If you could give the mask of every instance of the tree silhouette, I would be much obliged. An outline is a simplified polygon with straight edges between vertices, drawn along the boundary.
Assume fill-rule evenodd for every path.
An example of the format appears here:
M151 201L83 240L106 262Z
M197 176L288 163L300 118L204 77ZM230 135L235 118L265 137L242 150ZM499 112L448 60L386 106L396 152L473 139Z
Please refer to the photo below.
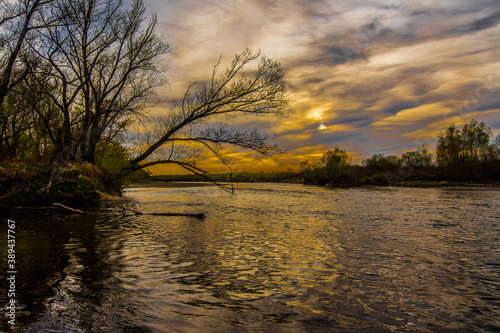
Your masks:
M46 65L35 68L31 74L45 94L49 97L58 110L57 119L59 120L54 137L55 151L60 154L56 158L72 161L80 160L93 162L96 146L104 136L111 137L118 132L122 131L132 118L140 115L150 100L154 88L162 84L162 69L158 61L160 56L170 51L170 45L155 33L156 17L152 18L144 27L145 22L144 13L146 8L141 0L134 0L129 11L120 11L121 1L111 0L75 0L73 1L56 1L51 8L51 15L59 24L49 26L36 43L30 43L31 52L37 56Z
M22 63L29 55L23 53L28 35L33 29L42 29L54 23L43 19L43 9L54 0L29 0L12 3L6 0L0 0L0 63L0 105L2 105L5 98L8 93L26 74L27 67Z
M160 127L155 134L148 131L146 138L141 144L148 146L131 161L127 171L136 170L159 164L176 164L194 173L205 174L206 172L198 167L194 158L202 148L207 150L227 165L220 148L225 144L266 154L271 152L277 148L269 144L269 137L255 129L246 130L229 128L229 123L239 114L252 115L281 115L285 113L288 102L284 80L285 73L280 63L272 59L246 49L241 53L236 55L231 64L221 73L217 71L219 63L214 67L211 81L199 88L196 92L192 92L193 85L187 90L181 103L167 114L156 120ZM257 66L249 73L244 71L248 66L257 61ZM206 125L208 121L217 122L217 127ZM185 143L194 145L195 149L187 149Z

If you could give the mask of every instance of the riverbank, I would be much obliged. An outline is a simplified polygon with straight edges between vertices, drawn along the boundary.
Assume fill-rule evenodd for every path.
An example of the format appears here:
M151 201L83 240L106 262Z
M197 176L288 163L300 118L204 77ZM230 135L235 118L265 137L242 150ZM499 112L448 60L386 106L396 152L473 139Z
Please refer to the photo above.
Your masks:
M44 205L56 202L60 203L83 204L105 201L127 200L121 197L122 188L139 187L153 187L174 188L210 186L215 184L195 175L152 176L146 182L142 177L135 180L130 180L128 185L102 168L86 163L74 165L68 164L53 166L21 165L0 165L0 203L7 204L15 204ZM280 183L314 185L336 188L349 188L371 186L388 186L426 188L443 187L496 188L500 187L500 181L459 181L428 177L424 174L416 174L420 177L403 177L395 173L380 173L373 175L365 175L361 173L355 177L353 173L341 178L337 181L324 184L309 183L302 174L289 172L273 173L249 173L244 172L232 174L215 174L211 176L214 182L239 184L240 183Z
M427 188L450 187L457 187L480 188L500 188L500 183L496 182L490 182L486 183L476 182L468 181L470 182L462 181L404 181L396 184L396 186L403 187L412 187Z
M118 200L121 193L121 184L104 170L87 163L75 165L39 166L33 165L26 166L12 165L0 165L0 203L9 204L28 204L44 205L56 202L63 203L90 203L102 200Z

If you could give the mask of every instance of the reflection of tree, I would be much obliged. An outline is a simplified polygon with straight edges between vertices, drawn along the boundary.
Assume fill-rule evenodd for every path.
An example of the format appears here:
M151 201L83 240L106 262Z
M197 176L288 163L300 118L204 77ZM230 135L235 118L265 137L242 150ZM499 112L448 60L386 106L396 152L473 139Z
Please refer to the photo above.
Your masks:
M112 237L121 232L119 221L112 219L108 216L72 214L55 214L46 210L35 209L23 211L10 210L8 215L17 222L16 247L18 269L17 300L23 309L17 319L18 326L25 327L29 325L34 330L43 331L47 329L66 330L83 329L87 331L95 331L98 320L99 309L109 296L110 291L108 287L116 272L120 270L122 258L116 254L122 251L124 237ZM127 325L127 321L117 320L118 325ZM115 281L114 287L119 291L122 287ZM0 251L4 252L5 246L2 242ZM3 293L0 301L5 302ZM5 283L3 278L1 284Z
M23 310L16 319L19 324L32 321L37 313L43 311L43 301L53 293L51 284L59 278L62 271L67 264L68 258L63 249L69 238L69 233L58 225L57 219L49 217L41 211L25 209L24 212L10 208L7 212L10 219L16 221L16 267L18 271L16 285L16 300ZM2 237L0 249L1 253L6 253L6 242ZM5 256L0 256L1 268L6 267ZM5 279L0 280L2 290L6 290ZM4 305L6 294L0 293L0 300ZM39 223L41 217L46 220L44 224ZM4 320L0 325L5 325ZM28 317L30 312L32 316Z
M247 209L234 211L229 215L210 214L203 223L177 219L168 222L175 233L160 232L161 226L167 224L158 220L154 227L155 240L165 244L169 269L173 276L171 282L177 289L175 294L168 297L181 303L197 307L198 312L220 311L230 309L225 315L237 324L248 316L252 316L252 320L272 322L290 321L296 314L296 309L277 296L296 292L295 288L312 274L308 264L315 251L325 245L307 232L292 229L280 223L270 225L269 221L279 220L277 215L290 213L285 208L279 208L274 212L263 207L262 202L247 202L248 198L242 193L244 205ZM236 207L217 201L217 207L231 210ZM240 220L250 221L239 225ZM193 309L186 308L187 313Z

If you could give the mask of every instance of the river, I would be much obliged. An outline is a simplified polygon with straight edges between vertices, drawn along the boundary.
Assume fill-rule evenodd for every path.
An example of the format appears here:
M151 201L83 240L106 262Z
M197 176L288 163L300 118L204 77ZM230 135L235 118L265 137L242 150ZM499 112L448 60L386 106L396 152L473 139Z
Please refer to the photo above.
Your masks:
M119 211L122 203L110 202L86 208L96 213L84 215L57 208L2 208L0 303L7 305L7 218L16 222L16 332L361 332L408 331L436 332L447 331L500 331L500 190L489 188L369 188L335 189L289 184L239 184L235 196L212 186L166 187L136 187L125 190L129 206L145 213L173 212L206 213L205 220L184 216L162 216L123 214ZM3 318L0 330L9 331L8 318Z

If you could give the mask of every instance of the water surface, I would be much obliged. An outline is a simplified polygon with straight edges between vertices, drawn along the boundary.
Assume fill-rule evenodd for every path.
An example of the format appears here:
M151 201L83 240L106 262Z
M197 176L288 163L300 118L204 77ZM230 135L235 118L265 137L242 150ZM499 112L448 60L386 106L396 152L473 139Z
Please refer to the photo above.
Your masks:
M172 188L130 188L125 195L134 200L129 205L142 212L204 212L208 216L203 221L192 217L132 216L120 214L118 204L109 203L97 208L99 214L83 215L57 209L8 209L2 217L15 219L18 226L19 295L18 330L30 332L315 332L430 331L500 331L500 189L441 189L380 188L332 189L285 184L249 184L239 186L236 197L211 186ZM5 253L6 241L2 236L1 251ZM3 291L0 296L2 304L8 301ZM5 260L4 255L1 259L3 275ZM2 276L2 290L7 287Z

